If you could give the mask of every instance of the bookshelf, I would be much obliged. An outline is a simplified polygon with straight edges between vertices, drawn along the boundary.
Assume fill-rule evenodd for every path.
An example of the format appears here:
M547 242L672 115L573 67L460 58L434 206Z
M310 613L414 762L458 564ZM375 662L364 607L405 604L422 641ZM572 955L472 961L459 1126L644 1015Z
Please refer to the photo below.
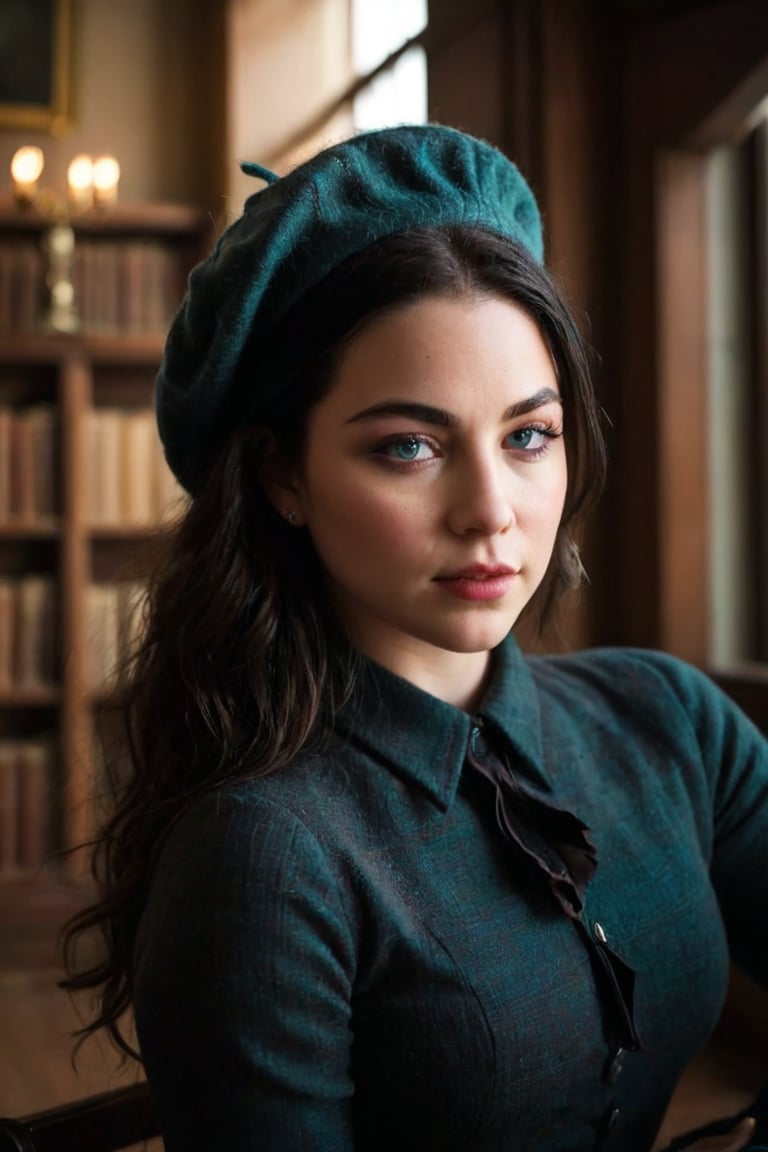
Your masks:
M155 540L182 497L163 461L153 419L154 380L169 322L181 298L188 271L209 243L210 225L201 213L181 205L142 205L76 221L75 281L81 324L76 334L62 335L47 331L41 319L45 305L44 219L0 206L0 966L55 962L55 935L64 919L84 902L87 862L83 853L67 853L87 839L92 825L91 796L98 771L95 732L111 671L138 628L135 607Z

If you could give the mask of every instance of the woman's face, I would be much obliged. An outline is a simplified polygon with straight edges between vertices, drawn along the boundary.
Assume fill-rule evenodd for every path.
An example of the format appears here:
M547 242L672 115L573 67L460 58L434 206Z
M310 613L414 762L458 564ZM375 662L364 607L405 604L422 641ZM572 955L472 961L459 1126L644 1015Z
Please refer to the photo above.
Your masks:
M566 494L566 463L561 402L553 361L537 328L524 312L503 298L474 296L461 299L432 297L376 319L361 331L345 352L332 387L310 414L303 462L293 478L291 509L308 529L325 570L331 596L357 647L377 662L438 695L442 679L469 686L480 683L491 649L502 641L541 582L550 560ZM446 685L442 695L464 696Z

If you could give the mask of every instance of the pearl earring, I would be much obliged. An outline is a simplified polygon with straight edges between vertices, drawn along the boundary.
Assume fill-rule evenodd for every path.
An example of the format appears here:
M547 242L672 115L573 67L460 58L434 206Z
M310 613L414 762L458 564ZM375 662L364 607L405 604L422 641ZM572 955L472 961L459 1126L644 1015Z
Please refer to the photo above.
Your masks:
M295 511L289 510L284 510L283 514L285 518L291 525L295 524L296 519L296 515Z

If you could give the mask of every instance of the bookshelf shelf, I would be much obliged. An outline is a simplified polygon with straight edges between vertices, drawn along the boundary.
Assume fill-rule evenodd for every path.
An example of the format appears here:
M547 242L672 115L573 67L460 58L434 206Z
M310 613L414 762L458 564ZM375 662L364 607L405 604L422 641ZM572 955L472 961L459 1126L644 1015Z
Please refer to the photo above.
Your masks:
M0 691L0 708L10 709L23 708L49 708L58 706L61 699L61 694L58 688L41 687L35 688Z
M6 522L0 522L0 540L25 540L48 539L59 537L61 531L61 523L57 520L24 523Z
M0 364L45 364L56 366L63 360L80 356L96 364L135 365L157 365L164 349L165 329L153 333L119 334L105 334L82 332L67 336L53 334L43 331L24 334L0 335Z
M94 731L107 694L104 687L134 633L135 608L156 541L165 533L164 513L179 498L160 454L152 412L154 377L163 352L166 327L182 296L188 272L214 237L206 215L186 206L146 204L76 220L76 293L81 305L82 327L73 335L52 334L40 326L45 290L40 244L47 220L0 205L0 929L13 922L39 929L57 927L85 898L79 878L87 870L86 852L73 850L91 834L90 796L99 768ZM33 277L21 290L32 310L20 313L13 296L23 276ZM103 299L110 303L107 313L100 312Z
M151 522L138 524L93 525L87 528L88 535L95 542L104 542L109 543L113 542L138 540L147 541L154 539L162 539L165 531L162 525Z
M76 217L73 222L77 234L137 235L144 237L159 235L164 238L179 236L185 243L191 235L198 238L205 227L206 217L196 206L170 202L147 202L127 203L123 202L103 210ZM0 204L0 231L18 233L40 234L50 227L51 220L32 206L21 210L12 202L3 200Z

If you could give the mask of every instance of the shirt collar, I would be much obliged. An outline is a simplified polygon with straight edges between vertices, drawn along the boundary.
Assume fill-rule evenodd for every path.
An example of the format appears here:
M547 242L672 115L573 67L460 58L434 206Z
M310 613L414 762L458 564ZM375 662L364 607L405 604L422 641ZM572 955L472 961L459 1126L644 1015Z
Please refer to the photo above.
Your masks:
M539 704L533 680L517 644L511 634L493 653L492 679L478 711L471 715L441 700L367 659L352 698L338 711L335 730L351 744L386 762L395 774L420 786L442 810L447 810L455 795L473 727L481 720L487 738L499 754L511 757L516 772L544 791L551 791L543 766Z

